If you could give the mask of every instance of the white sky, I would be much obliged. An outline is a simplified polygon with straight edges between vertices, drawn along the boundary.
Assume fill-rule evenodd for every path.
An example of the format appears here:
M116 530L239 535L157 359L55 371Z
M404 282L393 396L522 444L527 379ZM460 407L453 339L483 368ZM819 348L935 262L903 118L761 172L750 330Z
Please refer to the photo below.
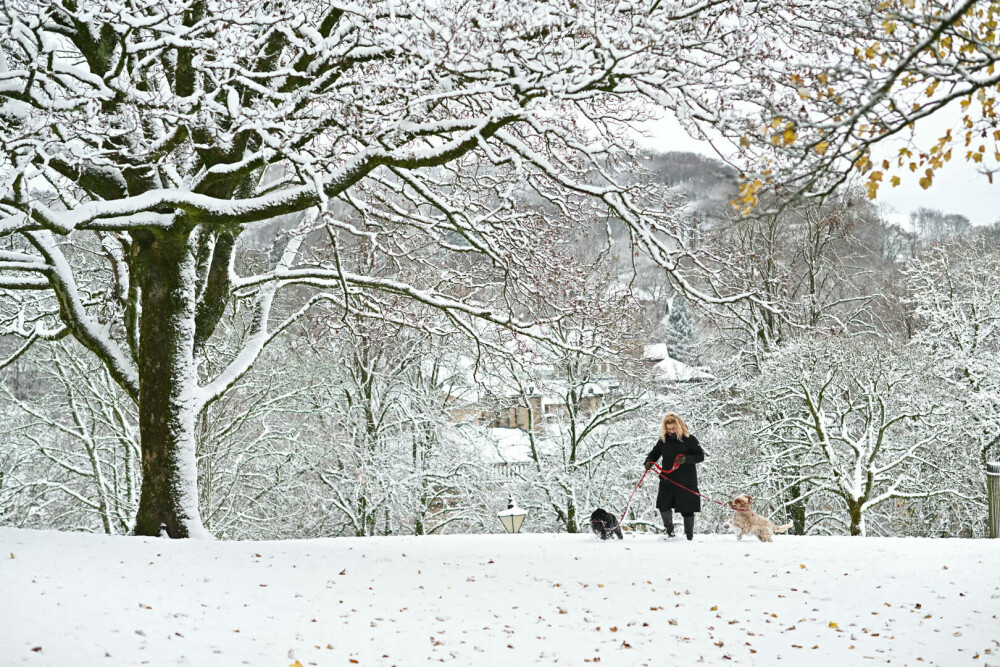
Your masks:
M1000 174L996 175L994 185L971 164L964 160L964 148L958 145L953 152L953 160L935 174L935 183L926 191L917 184L922 171L911 173L908 169L893 171L892 175L899 175L902 181L899 187L891 188L887 176L876 201L883 205L886 214L896 214L908 219L910 212L921 207L937 209L945 213L965 215L974 225L990 224L1000 219ZM686 134L672 118L665 118L647 126L648 138L642 140L643 145L658 151L689 151L716 158L716 154L706 142L697 141ZM949 127L953 127L953 135L958 136L958 113L948 109L945 113L927 119L917 129L916 144L927 150ZM876 156L878 161L896 156L901 143L884 146L884 153Z
M1000 666L1000 595L1000 540L776 536L773 544L729 535L696 535L694 541L628 534L623 541L602 542L590 534L507 534L237 542L120 537L0 528L0 662L6 667L237 665L276 667L318 665L418 665L441 662L462 666L584 664L598 662L609 666L728 665L839 667L846 665L955 665Z

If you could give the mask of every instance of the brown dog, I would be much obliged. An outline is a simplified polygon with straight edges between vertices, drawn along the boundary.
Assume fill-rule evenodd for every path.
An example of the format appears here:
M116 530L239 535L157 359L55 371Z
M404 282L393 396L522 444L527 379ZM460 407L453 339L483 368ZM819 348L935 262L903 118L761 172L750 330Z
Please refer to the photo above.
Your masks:
M741 495L731 501L730 506L736 511L732 523L738 530L737 539L742 539L743 535L749 533L757 536L761 542L772 542L774 533L787 531L793 524L789 523L778 527L770 520L753 512L749 507L754 497L747 495Z

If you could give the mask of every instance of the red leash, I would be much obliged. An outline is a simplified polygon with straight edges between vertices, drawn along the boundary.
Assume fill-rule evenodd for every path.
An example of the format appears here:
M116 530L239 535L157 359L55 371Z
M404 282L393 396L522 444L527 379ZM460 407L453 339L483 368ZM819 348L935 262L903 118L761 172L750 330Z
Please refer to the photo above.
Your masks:
M623 521L632 498L642 483L646 475L650 469L646 469L633 491L628 500L622 515L619 521L619 525ZM654 462L652 467L657 468L657 474L664 476L660 473L667 473L675 471L680 465L676 459L673 466L670 470L664 471L659 465ZM677 456L680 458L681 454ZM664 479L668 479L665 476Z
M657 475L679 487L695 495L724 507L738 511L747 511L740 508L735 508L728 504L719 502L687 487L666 476L668 474L677 470L680 465L677 459L682 458L679 454L670 470L665 470L654 461L650 469L655 469ZM648 468L642 476L630 495L622 515L619 521L619 525L623 521L630 503L635 493L641 485L649 471Z
M619 525L623 521L624 517L627 512L628 507L634 494L639 487L642 483L645 477L649 471L647 468L644 473L635 487L626 504L625 509L619 521Z
M655 461L651 467L656 469L657 473L660 477L693 494L724 507L738 511L747 511L741 508L735 508L728 504L717 501L688 488L672 479L666 476L666 474L674 471L678 466L675 461L674 467L669 470L663 470Z

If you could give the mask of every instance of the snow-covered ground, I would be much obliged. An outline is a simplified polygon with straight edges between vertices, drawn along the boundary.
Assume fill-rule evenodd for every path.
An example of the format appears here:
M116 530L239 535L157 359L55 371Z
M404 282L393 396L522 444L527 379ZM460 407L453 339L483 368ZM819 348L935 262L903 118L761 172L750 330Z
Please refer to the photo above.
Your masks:
M762 665L1000 665L1000 540L948 540L778 536L771 545L727 535L699 536L692 542L629 534L624 541L602 542L589 535L543 534L362 538L277 542L175 541L8 529L0 529L0 664L68 666L205 665L417 665L435 661L463 665L574 664L646 665L727 664Z

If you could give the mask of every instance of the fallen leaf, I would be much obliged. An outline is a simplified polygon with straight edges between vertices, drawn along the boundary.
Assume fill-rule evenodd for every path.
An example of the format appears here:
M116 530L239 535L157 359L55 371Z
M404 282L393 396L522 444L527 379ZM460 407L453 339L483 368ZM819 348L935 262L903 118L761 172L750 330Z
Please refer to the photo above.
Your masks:
M833 621L829 622L829 627L832 628L838 628L838 624L835 622L831 622Z

